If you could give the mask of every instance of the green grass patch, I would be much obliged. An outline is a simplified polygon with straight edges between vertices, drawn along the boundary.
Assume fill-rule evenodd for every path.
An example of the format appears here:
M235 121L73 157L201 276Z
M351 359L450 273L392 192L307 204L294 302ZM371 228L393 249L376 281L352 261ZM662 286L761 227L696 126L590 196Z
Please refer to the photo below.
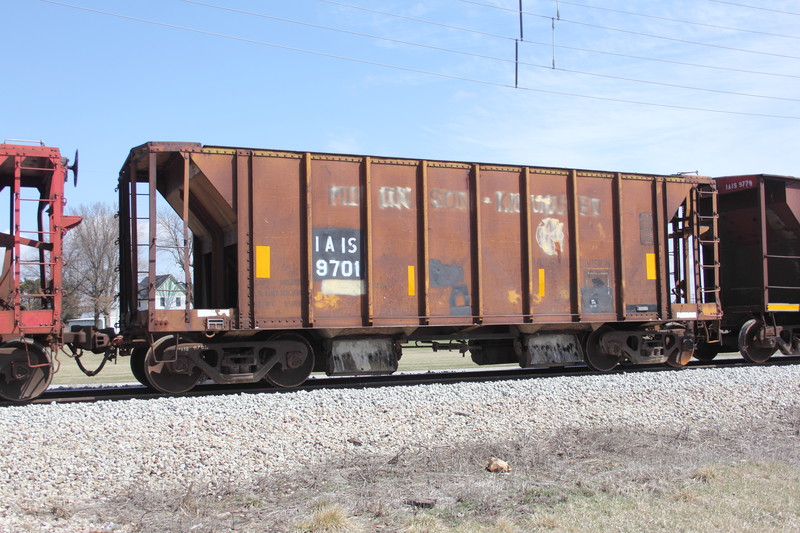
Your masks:
M104 367L98 375L91 377L85 375L73 359L62 352L58 358L60 365L53 378L52 385L85 385L94 386L112 383L137 383L130 370L130 362L128 357L119 357L116 362L108 361ZM87 370L94 371L103 360L103 356L86 352L81 358L81 362Z
M119 357L116 362L110 361L97 376L89 377L84 374L73 359L63 353L59 355L60 367L54 376L52 384L57 385L97 385L115 383L137 383L130 370L130 361L128 357ZM429 370L478 368L468 353L463 355L456 351L441 351L435 352L431 349L426 347L405 347L399 363L399 371L423 372ZM102 355L98 355L87 352L80 358L84 366L89 370L95 370L103 359ZM512 364L503 366L517 366Z
M557 505L538 507L527 521L525 531L573 531L577 532L602 531L637 531L660 532L689 531L726 532L730 531L759 533L766 532L800 531L800 469L783 464L745 463L737 466L704 467L699 476L692 476L684 483L665 493L636 493L621 495L603 492L589 493L583 496L574 492Z

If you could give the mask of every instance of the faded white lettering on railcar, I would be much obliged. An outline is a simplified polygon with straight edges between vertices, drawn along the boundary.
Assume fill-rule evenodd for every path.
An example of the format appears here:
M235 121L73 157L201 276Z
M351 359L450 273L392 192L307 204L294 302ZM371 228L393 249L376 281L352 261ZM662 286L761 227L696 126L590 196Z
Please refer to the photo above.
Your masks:
M594 198L585 196L578 196L578 209L579 215L584 216L600 216L600 201L598 198Z
M563 215L567 213L568 209L568 200L566 195L530 195L531 212L546 215ZM601 212L601 202L599 198L580 195L578 198L578 214L581 216L599 216Z
M437 189L432 189L429 194L432 209L439 209L467 210L469 205L468 196L465 191L457 191Z
M520 194L516 193L509 193L501 191L496 191L495 194L497 212L514 213L519 213L521 209L520 204Z
M328 192L328 197L329 205L334 206L359 206L361 193L359 186L346 186L330 185Z
M538 194L530 196L531 210L533 213L549 215L564 215L567 211L567 199L565 195L558 196L552 195L544 195Z
M565 215L568 210L568 200L566 195L551 195L531 194L530 199L530 210L534 213L546 215ZM494 197L494 204L497 212L504 213L521 213L521 194L502 191L496 191ZM580 195L577 202L577 211L580 216L600 216L601 202L598 198ZM493 200L489 197L484 197L482 201L485 204L491 204Z
M413 199L413 189L409 187L395 187L383 186L378 189L379 197L379 209L404 209L408 210L412 209Z

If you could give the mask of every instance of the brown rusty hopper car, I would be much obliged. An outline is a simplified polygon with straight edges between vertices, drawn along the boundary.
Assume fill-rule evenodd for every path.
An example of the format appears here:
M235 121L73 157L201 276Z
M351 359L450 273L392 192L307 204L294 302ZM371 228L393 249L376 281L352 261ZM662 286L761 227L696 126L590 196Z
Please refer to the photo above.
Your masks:
M153 142L132 149L120 175L121 330L132 351L132 369L141 381L165 392L185 392L204 376L228 384L265 379L279 386L297 386L316 368L332 374L375 374L395 371L403 341L435 342L469 351L479 365L514 361L523 366L564 365L582 362L606 371L621 362L686 364L698 342L718 342L718 245L713 180L699 176L658 175L234 148ZM157 297L162 258L156 213L157 195L162 195L184 222L185 242L173 250L194 266L178 284L189 294L177 309L161 309Z

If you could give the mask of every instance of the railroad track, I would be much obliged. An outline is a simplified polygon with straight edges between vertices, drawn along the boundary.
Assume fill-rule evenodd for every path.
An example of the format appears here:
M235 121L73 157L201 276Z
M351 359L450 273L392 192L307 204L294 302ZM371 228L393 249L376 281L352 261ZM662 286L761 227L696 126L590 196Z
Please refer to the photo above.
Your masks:
M741 359L723 359L707 362L692 361L683 369L678 370L662 365L641 365L623 366L613 372L603 373L594 371L583 365L564 367L530 368L499 368L475 370L461 370L400 373L388 376L354 377L311 377L303 385L291 389L279 388L263 383L232 385L202 384L178 397L193 397L240 394L279 393L325 389L343 389L417 385L547 378L566 376L624 374L665 371L669 372L699 369L757 366L780 366L800 363L800 356L777 356L762 364L754 364ZM73 403L83 403L137 399L143 400L176 397L137 385L106 386L101 387L83 388L66 387L50 389L28 404ZM21 404L0 401L0 408Z

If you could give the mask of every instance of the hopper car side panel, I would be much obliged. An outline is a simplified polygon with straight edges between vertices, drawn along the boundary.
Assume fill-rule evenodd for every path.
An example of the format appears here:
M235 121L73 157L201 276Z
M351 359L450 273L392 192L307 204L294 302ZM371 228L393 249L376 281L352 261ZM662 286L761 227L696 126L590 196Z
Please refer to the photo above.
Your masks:
M311 276L310 283L314 321L312 325L316 327L359 327L369 324L366 305L366 267L365 258L371 252L366 248L369 230L366 225L366 210L361 208L365 203L362 197L362 172L363 162L358 158L319 158L311 157L309 182L311 189Z
M668 257L660 251L667 238L667 225L693 188L685 179L592 172L313 154L223 150L190 151L189 208L195 223L202 277L195 306L236 309L228 329L357 328L372 326L417 327L427 325L444 326L672 319ZM184 174L180 164L157 171L156 181L177 187L166 196L183 197L183 181L169 178L169 172ZM194 322L179 324L170 319L155 320L165 330L195 329Z
M251 300L245 293L244 306L240 306L240 322L244 327L271 328L300 328L308 324L307 279L308 269L307 248L302 245L307 244L307 195L303 169L306 159L299 157L273 158L264 157L252 158L251 197L248 205L251 211L244 213L244 217L251 217L248 241L239 246L244 249L244 258L253 250L254 263L240 273L253 288ZM280 187L276 189L275 183L280 183Z
M471 325L477 299L473 281L477 275L476 257L472 253L472 241L477 235L472 215L475 195L470 165L439 163L424 164L422 172L427 176L427 197L422 205L426 214L427 224L424 228L424 267L427 274L421 285L427 298L428 323L434 325Z
M418 166L406 161L391 161L371 160L368 164L369 173L367 180L369 192L367 210L369 228L383 228L383 236L374 231L368 233L366 249L370 255L367 263L372 267L366 274L369 281L368 293L379 295L368 302L368 318L374 326L394 326L400 324L422 324L426 315L424 296L424 283L419 282L426 269L421 266L425 263L424 254L420 253L421 244L425 242L426 237L421 230L424 226L422 205L425 200L418 185L420 179ZM312 247L316 252L317 244L315 240ZM349 268L345 264L342 269Z

